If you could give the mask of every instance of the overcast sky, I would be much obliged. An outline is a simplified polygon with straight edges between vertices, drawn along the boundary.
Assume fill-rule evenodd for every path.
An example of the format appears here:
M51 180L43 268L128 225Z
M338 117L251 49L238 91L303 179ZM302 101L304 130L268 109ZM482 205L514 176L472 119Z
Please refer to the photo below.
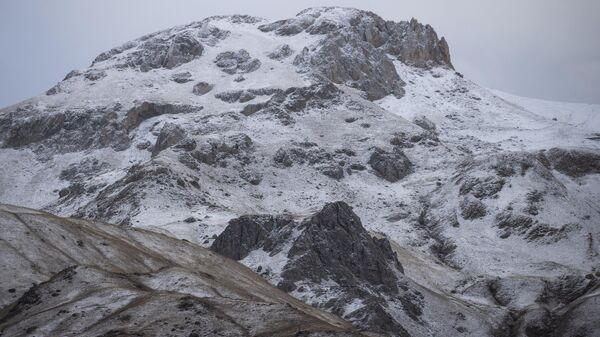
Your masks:
M237 0L223 0L213 1L191 0L1 0L0 8L0 107L9 105L44 91L63 78L68 71L89 66L97 54L145 34L176 25L184 24L217 14L249 14L272 19L288 18L307 7L335 5L371 10L388 20L407 20L413 17L434 27L440 36L445 36L449 43L453 62L457 70L484 86L524 96L576 102L600 103L600 0L408 0L333 1Z

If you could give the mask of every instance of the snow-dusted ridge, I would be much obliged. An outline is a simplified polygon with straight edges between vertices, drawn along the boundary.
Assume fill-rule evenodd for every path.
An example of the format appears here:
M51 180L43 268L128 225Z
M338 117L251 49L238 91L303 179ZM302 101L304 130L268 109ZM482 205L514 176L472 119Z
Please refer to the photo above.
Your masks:
M145 36L100 55L89 68L73 72L46 93L0 111L0 202L42 209L61 215L92 219L148 229L209 247L230 221L246 214L285 215L301 223L328 203L341 200L350 205L370 234L388 239L404 270L409 288L423 294L422 318L410 319L410 302L383 301L386 312L412 336L429 336L445 332L453 336L522 336L526 329L555 330L568 337L582 331L592 335L598 329L583 315L581 320L567 319L571 312L594 306L599 274L600 171L599 106L557 103L521 98L480 87L453 69L446 41L429 26L416 22L389 22L370 12L334 7L307 9L291 19L273 22L246 16L214 17ZM277 285L282 281L293 240L287 238L281 251L253 250L242 262L255 269L269 261L274 263L266 279ZM356 297L337 312L357 324L367 321L363 316L364 298ZM332 298L350 295L299 293L296 288L291 294L323 307ZM335 289L335 282L303 283L304 289ZM449 314L449 306L461 309Z

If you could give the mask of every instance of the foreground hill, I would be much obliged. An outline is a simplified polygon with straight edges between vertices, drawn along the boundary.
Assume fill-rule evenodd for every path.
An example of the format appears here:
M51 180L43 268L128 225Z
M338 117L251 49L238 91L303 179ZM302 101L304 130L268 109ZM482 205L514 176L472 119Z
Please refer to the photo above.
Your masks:
M348 324L336 317L308 306L271 286L260 277L241 265L188 242L143 230L121 228L102 223L56 217L46 213L12 206L0 205L0 249L2 256L0 279L0 335L5 336L238 336L246 335L295 336L299 333L308 336L360 336Z

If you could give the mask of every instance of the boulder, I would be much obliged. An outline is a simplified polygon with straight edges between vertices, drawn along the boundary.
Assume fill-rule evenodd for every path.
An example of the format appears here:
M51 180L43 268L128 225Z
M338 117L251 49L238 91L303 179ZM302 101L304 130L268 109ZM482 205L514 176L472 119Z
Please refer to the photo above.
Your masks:
M205 94L209 92L213 89L214 85L210 84L206 82L197 82L199 83L195 84L192 90L192 92L196 95L200 96Z
M184 139L187 133L179 126L175 124L171 123L166 123L161 129L154 146L152 152L152 156L155 156L162 151L178 143Z
M193 80L192 78L192 74L189 72L183 72L179 73L176 73L171 76L171 80L177 83L179 83L181 84L189 82Z
M396 148L390 153L378 148L377 147L371 155L368 163L371 166L378 176L390 182L397 182L412 172L412 164L402 151Z

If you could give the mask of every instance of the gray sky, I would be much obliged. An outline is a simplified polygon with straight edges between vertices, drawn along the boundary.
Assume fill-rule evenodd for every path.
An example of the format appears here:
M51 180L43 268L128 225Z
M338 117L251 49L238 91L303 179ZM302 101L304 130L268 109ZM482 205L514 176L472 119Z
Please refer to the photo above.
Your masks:
M576 102L600 103L600 1L596 0L407 0L334 1L236 0L202 1L197 0L1 0L0 8L0 107L9 105L44 91L63 78L68 71L88 66L96 55L129 40L151 32L218 14L249 14L272 19L290 18L306 7L336 5L370 10L389 20L405 20L415 17L421 22L432 24L440 36L447 37L455 67L471 79L485 86L524 96Z

